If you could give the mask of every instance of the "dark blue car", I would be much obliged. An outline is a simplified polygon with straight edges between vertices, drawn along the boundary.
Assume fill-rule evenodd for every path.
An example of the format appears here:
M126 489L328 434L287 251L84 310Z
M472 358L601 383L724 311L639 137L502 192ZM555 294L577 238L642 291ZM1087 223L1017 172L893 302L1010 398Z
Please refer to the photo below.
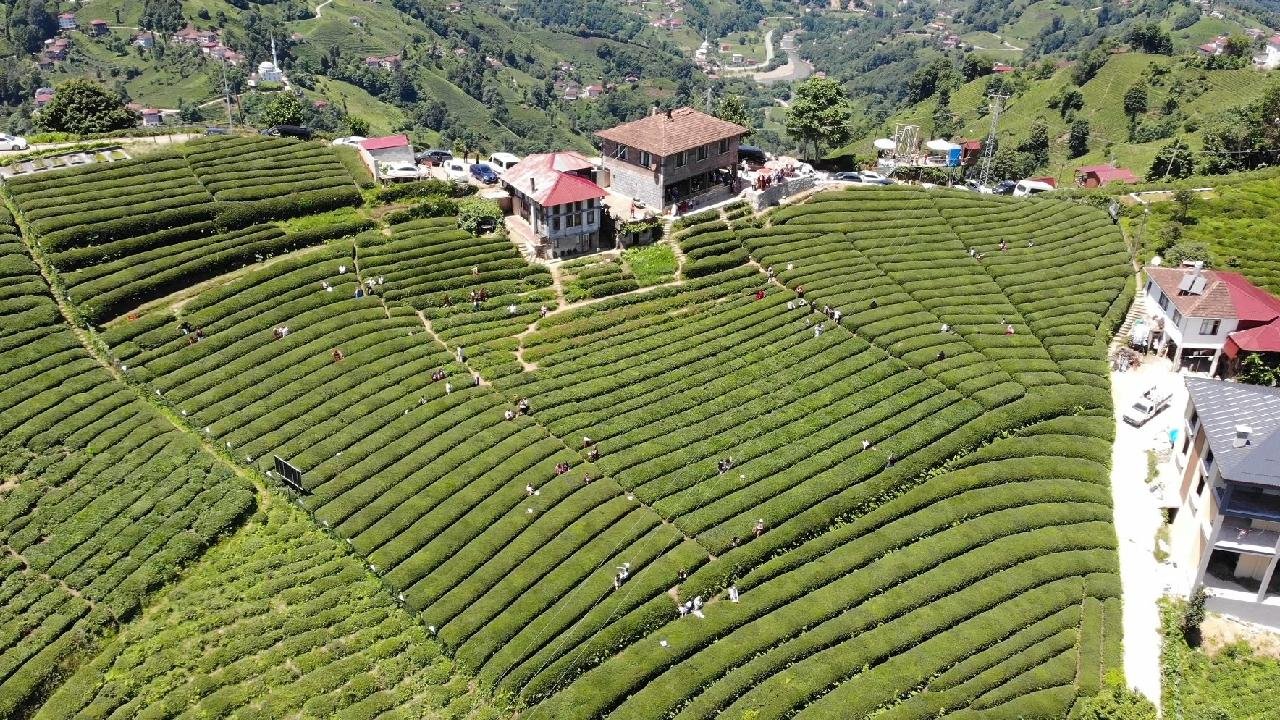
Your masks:
M471 164L469 169L472 177L486 184L492 185L498 181L499 177L495 170L487 164L483 163Z

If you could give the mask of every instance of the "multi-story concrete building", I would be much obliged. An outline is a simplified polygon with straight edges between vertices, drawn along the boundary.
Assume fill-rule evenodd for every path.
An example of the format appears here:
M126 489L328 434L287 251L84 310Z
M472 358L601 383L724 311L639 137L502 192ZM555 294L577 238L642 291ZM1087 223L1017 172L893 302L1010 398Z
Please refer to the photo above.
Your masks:
M749 129L687 107L662 112L656 111L647 117L595 133L603 142L602 154L604 167L609 173L609 187L611 191L660 211L670 206L687 203L691 206L709 204L736 191L737 178L738 146Z
M1188 268L1148 267L1144 304L1153 314L1152 344L1161 352L1167 352L1173 359L1175 367L1190 365L1211 375L1217 374L1223 356L1235 362L1241 349L1247 352L1267 352L1270 346L1269 335L1262 328L1280 328L1280 300L1254 285L1238 273Z
M1189 394L1181 440L1175 450L1175 460L1182 473L1170 536L1171 554L1188 589L1203 583L1212 593L1235 600L1280 607L1280 572L1276 572L1280 550L1280 389L1210 379L1189 377L1186 381Z
M513 216L526 226L532 235L535 255L545 258L558 258L602 249L602 243L613 244L601 238L601 231L604 209L600 201L607 193L592 180L596 167L587 159L574 151L530 155L505 171L500 179L511 195Z

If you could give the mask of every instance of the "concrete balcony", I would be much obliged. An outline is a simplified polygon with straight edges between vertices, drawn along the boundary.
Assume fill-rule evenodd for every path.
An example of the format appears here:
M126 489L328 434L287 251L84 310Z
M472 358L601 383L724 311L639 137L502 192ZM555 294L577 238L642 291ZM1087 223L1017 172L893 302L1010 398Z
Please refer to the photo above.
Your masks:
M1235 552L1271 556L1276 554L1277 543L1280 543L1280 532L1253 527L1250 521L1242 518L1228 517L1224 519L1213 548Z

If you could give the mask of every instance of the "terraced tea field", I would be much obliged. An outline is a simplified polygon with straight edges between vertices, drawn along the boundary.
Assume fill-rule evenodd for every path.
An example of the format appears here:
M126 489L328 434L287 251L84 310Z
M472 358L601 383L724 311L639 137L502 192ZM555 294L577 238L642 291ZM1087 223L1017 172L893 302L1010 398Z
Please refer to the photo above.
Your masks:
M233 511L201 523L198 503L135 505L137 515L161 524L174 512L213 532L237 523L253 499L228 463L265 484L258 504L287 495L312 517L272 509L206 558L113 639L78 653L65 686L1 685L16 707L53 695L40 716L121 717L186 710L204 716L403 717L413 702L426 701L443 717L507 716L459 688L510 700L525 718L1063 717L1120 662L1120 591L1107 478L1112 427L1104 354L1110 327L1126 310L1127 254L1105 215L1086 206L889 188L824 193L758 220L741 211L694 217L672 232L683 259L673 282L639 291L618 264L571 267L563 274L592 296L570 302L547 268L528 264L504 237L471 238L446 217L366 231L352 224L289 245L306 249L164 301L168 283L89 312L114 261L128 256L140 278L181 266L182 242L141 241L125 255L88 254L74 270L33 218L22 218L27 242L69 288L73 310L91 321L128 314L93 333L117 381L71 333L15 237L12 256L33 270L5 302L45 331L13 339L8 372L90 378L191 450L190 465L241 493ZM213 263L223 239L285 234L266 217L232 223L236 191L211 181L219 164L197 144L186 149L180 187L210 194L216 214L174 225L213 224L194 256ZM85 601L59 586L50 561L15 590L50 598L27 623ZM103 442L73 424L57 447L93 447L94 456L130 457L116 421ZM95 247L177 229L149 222L100 242L83 226L63 248ZM46 437L6 426L13 450L43 471ZM307 164L264 159L265 182L312 183ZM296 497L276 484L274 455L301 469L305 491ZM24 215L49 188L9 188ZM44 535L32 533L15 550L43 560ZM172 283L192 285L209 274L180 271ZM265 587L278 588L286 607L264 603ZM164 637L182 651L149 655ZM53 337L61 344L37 353L26 346ZM29 492L25 474L3 503ZM93 279L71 282L81 268L101 268ZM25 642L39 652L46 636L27 633ZM221 573L233 578L225 590L208 584ZM139 162L172 173L165 159ZM71 493L87 509L99 501Z

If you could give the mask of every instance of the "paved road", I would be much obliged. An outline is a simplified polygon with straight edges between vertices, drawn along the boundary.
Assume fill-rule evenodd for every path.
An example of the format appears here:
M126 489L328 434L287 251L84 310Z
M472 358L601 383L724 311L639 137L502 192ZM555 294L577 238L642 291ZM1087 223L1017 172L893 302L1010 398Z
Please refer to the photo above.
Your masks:
M769 72L756 73L754 77L756 81L767 85L776 82L783 82L803 80L813 73L814 68L809 62L799 58L797 50L798 45L795 39L799 31L791 31L782 37L780 47L788 56L788 63Z
M1186 407L1187 394L1183 377L1171 371L1171 361L1147 357L1139 367L1128 371L1112 373L1112 395L1116 418L1116 436L1113 448L1111 484L1123 593L1123 634L1124 670L1127 684L1160 706L1161 687L1159 599L1174 579L1169 568L1160 566L1154 557L1155 535L1162 523L1158 485L1176 483L1176 472L1171 461L1160 462L1158 483L1147 485L1147 450L1168 451L1168 428L1179 421L1181 409ZM1174 393L1170 407L1140 428L1135 428L1119 419L1127 407L1152 385Z

